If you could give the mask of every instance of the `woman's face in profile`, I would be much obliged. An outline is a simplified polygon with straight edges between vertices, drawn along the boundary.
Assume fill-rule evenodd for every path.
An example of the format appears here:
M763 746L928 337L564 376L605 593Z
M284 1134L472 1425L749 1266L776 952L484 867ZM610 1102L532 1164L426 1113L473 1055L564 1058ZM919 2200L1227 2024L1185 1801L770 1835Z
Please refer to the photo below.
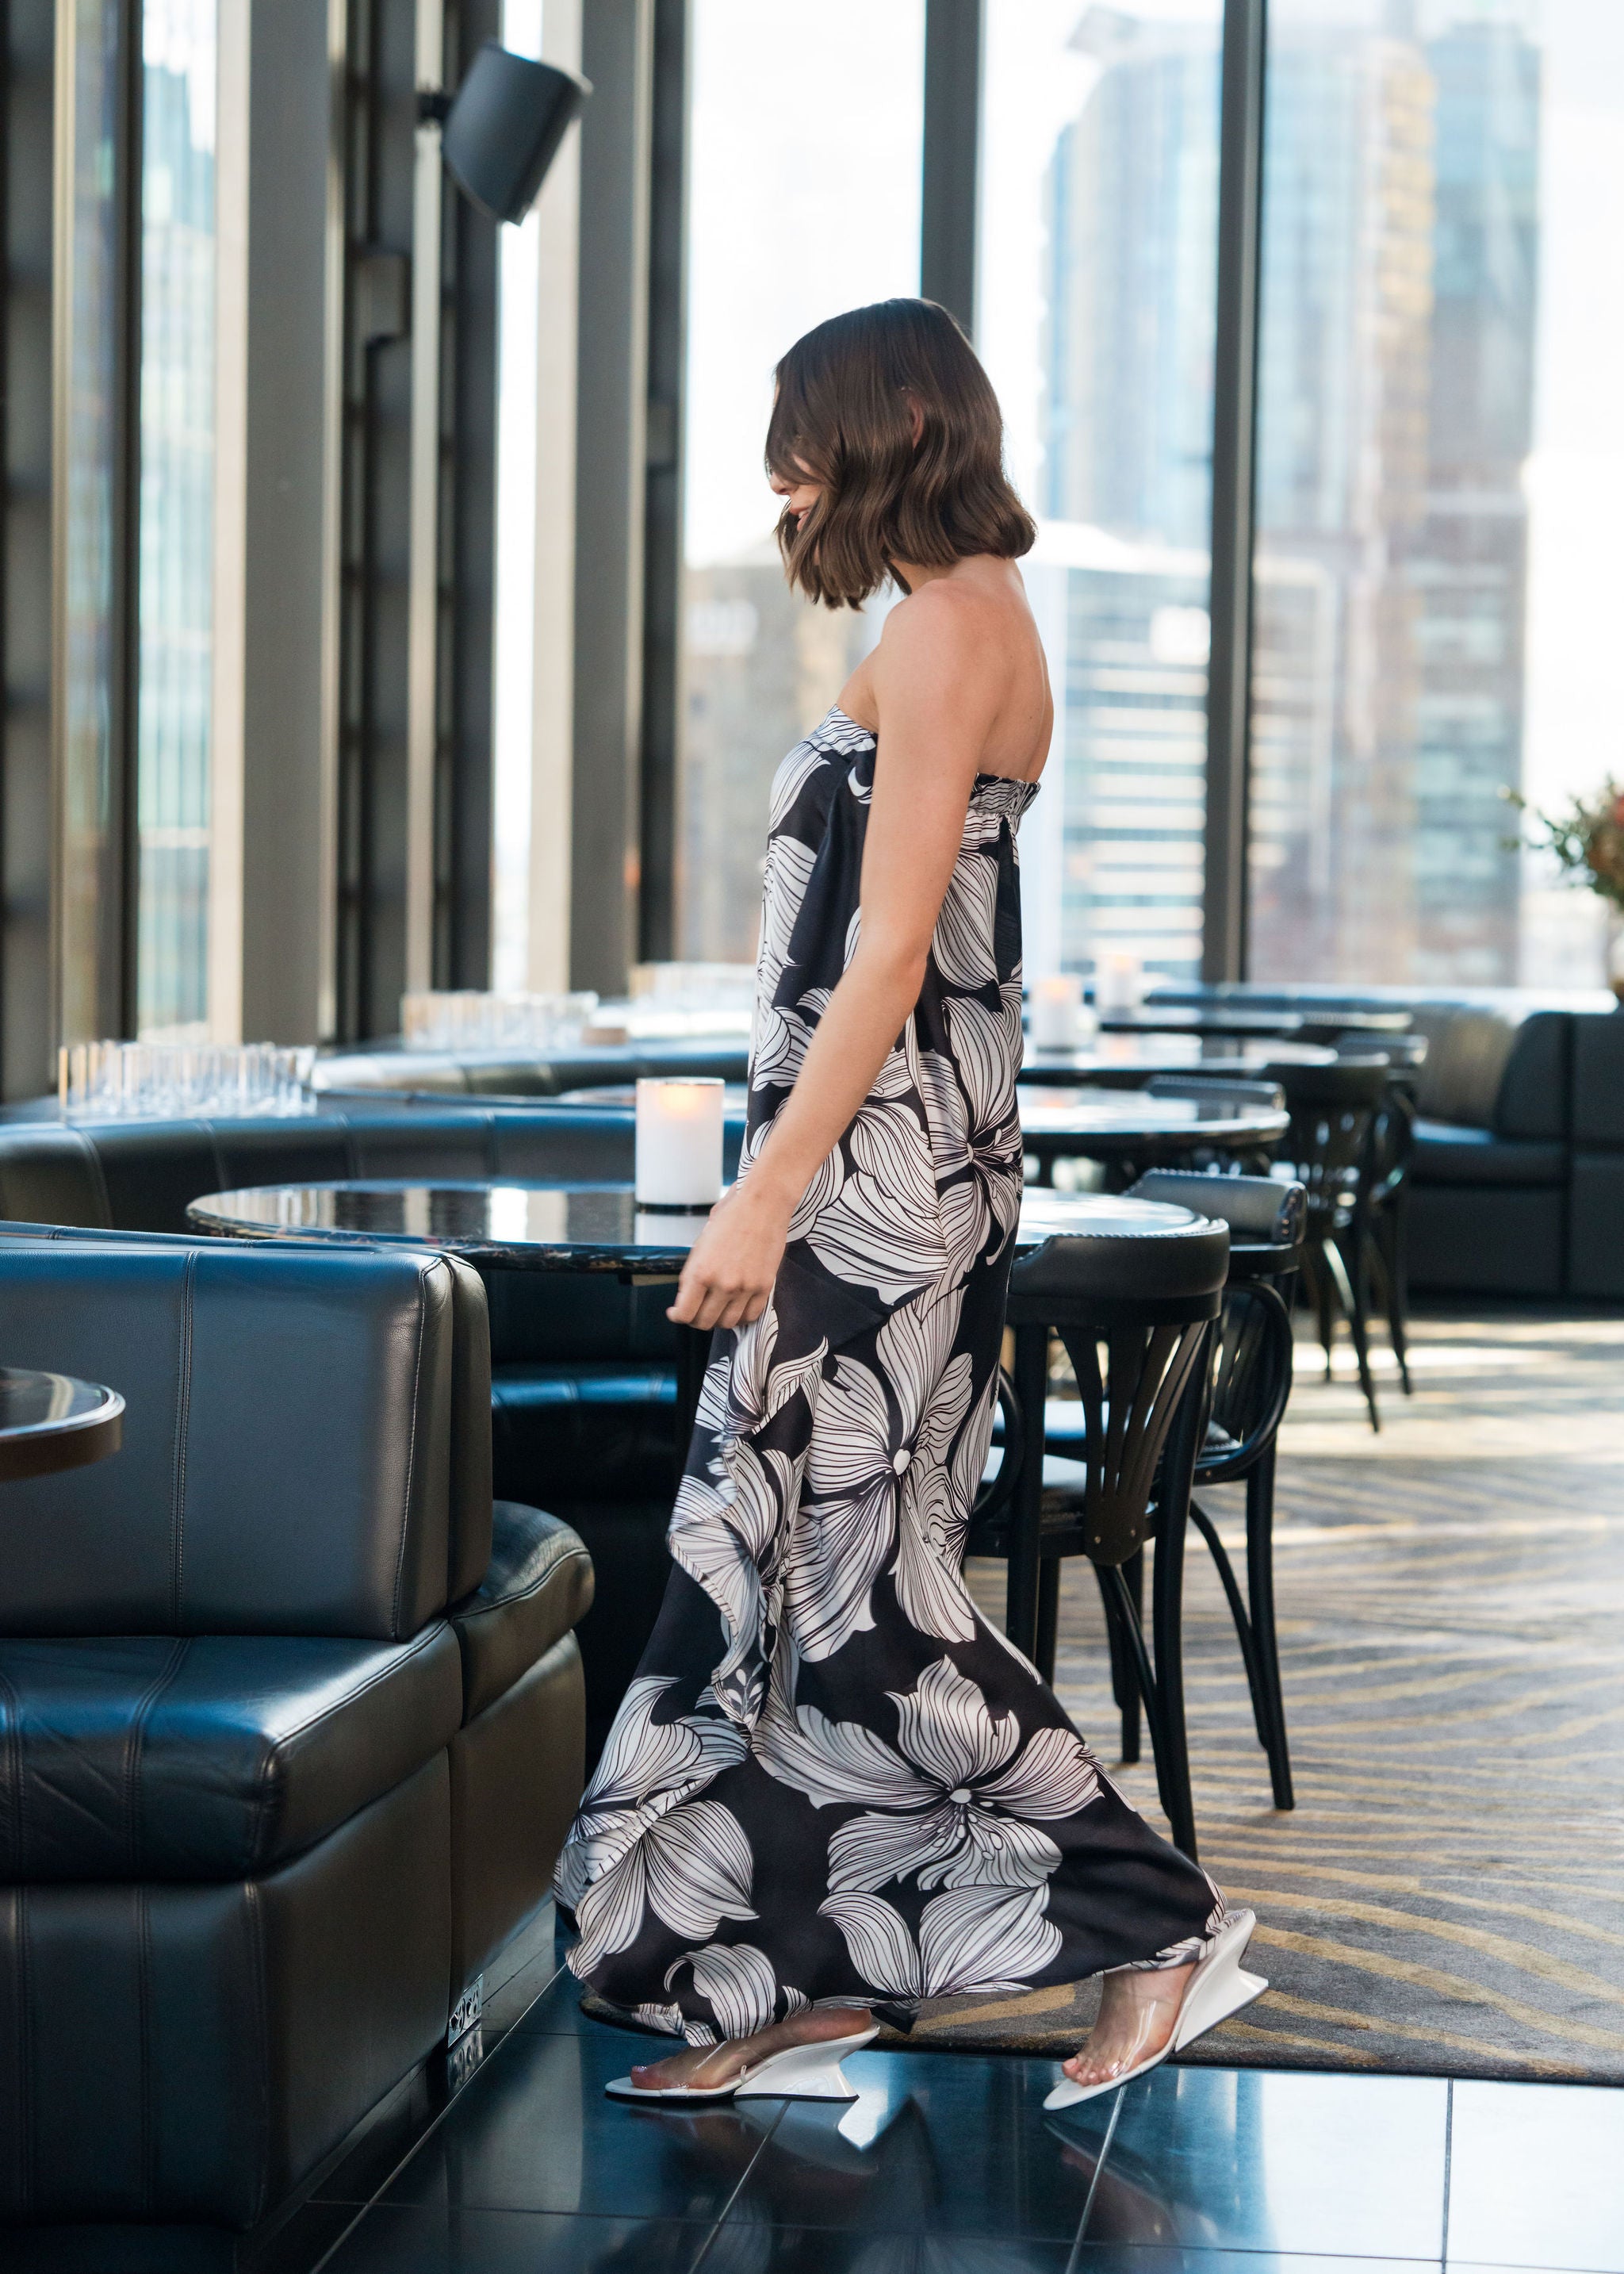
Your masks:
M804 468L797 464L798 478L793 483L782 475L774 473L770 476L770 485L773 493L785 501L787 510L793 516L799 528L823 493L823 486L814 481Z

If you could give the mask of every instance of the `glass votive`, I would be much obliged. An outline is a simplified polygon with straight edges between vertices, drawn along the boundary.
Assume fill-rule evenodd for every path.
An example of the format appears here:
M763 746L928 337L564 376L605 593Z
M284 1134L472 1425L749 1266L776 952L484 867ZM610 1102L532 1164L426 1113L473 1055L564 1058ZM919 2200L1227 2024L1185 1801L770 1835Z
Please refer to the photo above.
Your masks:
M1145 994L1145 975L1141 957L1128 951L1109 951L1096 959L1094 992L1096 1011L1102 1013L1131 1013L1141 1007Z
M638 1209L704 1209L722 1196L724 1086L720 1079L641 1078L635 1087L635 1195Z
M1081 1038L1082 988L1080 977L1072 972L1041 975L1032 983L1029 992L1029 1029L1032 1046L1037 1050L1069 1050L1077 1048Z

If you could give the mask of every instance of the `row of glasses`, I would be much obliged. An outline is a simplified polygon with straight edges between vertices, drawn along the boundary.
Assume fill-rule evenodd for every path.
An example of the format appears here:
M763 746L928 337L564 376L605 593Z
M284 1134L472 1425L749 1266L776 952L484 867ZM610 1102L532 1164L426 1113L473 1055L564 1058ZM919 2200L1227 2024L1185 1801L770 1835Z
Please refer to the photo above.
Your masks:
M563 993L498 993L472 990L433 990L403 994L402 1000L402 1034L407 1050L444 1051L513 1050L517 1052L578 1047L598 1008L598 996L589 990Z
M315 1053L310 1047L287 1048L267 1043L237 1045L106 1040L64 1045L58 1053L58 1103L69 1118L166 1118L217 1115L235 1118L297 1114L316 1110L311 1081Z

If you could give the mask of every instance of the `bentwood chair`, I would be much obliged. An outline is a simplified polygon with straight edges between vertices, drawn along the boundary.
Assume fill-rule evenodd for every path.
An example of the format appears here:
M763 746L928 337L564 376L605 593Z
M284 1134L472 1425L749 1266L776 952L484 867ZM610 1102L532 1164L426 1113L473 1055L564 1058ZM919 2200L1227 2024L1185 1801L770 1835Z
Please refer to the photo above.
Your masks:
M1193 1858L1196 1843L1185 1726L1180 1638L1184 1523L1203 1426L1209 1351L1226 1276L1229 1227L1183 1210L1103 1196L1092 1205L1087 1231L1051 1239L1012 1269L1007 1317L1015 1344L1012 1373L999 1379L1005 1443L972 1518L967 1552L1007 1558L1006 1633L1052 1682L1060 1559L1083 1554L1094 1564L1114 1649L1132 1669L1151 1730L1160 1795L1177 1845ZM1082 1427L1075 1461L1046 1456L1044 1435L1050 1335L1062 1341L1079 1384ZM1153 1531L1153 1496L1157 1540L1149 1637L1123 1575Z
M1281 1149L1281 1160L1305 1190L1306 1208L1302 1269L1306 1291L1315 1308L1327 1382L1330 1378L1336 1311L1346 1318L1354 1344L1360 1383L1373 1431L1380 1427L1369 1352L1368 1257L1372 1132L1388 1094L1388 1063L1385 1055L1373 1053L1319 1067L1282 1061L1272 1069L1284 1092L1291 1126Z
M1216 1525L1193 1493L1189 1514L1212 1555L1233 1618L1249 1687L1259 1741L1268 1758L1274 1807L1289 1811L1294 1801L1276 1635L1273 1550L1276 1440L1291 1388L1293 1353L1290 1303L1306 1214L1304 1187L1267 1178L1199 1176L1158 1171L1141 1178L1131 1196L1184 1206L1230 1225L1229 1268L1218 1335L1214 1341L1208 1418L1194 1470L1193 1488L1243 1481L1245 1488L1246 1587L1244 1598ZM1125 1682L1117 1695L1124 1712L1124 1758L1139 1757L1138 1701L1133 1687Z
M1388 1059L1387 1089L1372 1122L1368 1167L1365 1261L1387 1321L1404 1396L1413 1394L1408 1360L1408 1271L1410 1180L1417 1111L1417 1078L1428 1048L1425 1036L1401 1035L1382 1040L1380 1054ZM1370 1037L1350 1034L1337 1038L1337 1053L1345 1059L1370 1057Z

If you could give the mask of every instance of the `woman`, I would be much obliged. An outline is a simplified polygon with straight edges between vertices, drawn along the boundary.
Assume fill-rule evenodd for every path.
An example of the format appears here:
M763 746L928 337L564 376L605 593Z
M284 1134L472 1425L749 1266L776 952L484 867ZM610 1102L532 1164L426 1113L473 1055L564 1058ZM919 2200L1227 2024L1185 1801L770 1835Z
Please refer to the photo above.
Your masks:
M985 374L950 316L929 302L896 299L833 319L783 358L765 451L791 584L829 607L856 606L891 578L904 595L828 718L784 759L773 787L742 1171L693 1248L669 1315L716 1335L669 1538L674 1565L662 1611L560 1862L558 1890L581 1931L569 1963L605 1999L689 2044L609 2089L632 2097L845 2092L838 2055L935 1995L1032 1990L1107 1970L1099 2022L1050 2105L1108 2089L1245 2002L1263 1986L1238 1971L1252 1916L1229 1914L1207 1879L1127 1809L1032 1668L976 1610L959 1574L970 1505L986 1459L1023 1161L1015 1096L1022 1026L1017 827L1036 794L1054 720L1042 650L1016 563L1035 531L1003 474L1001 416Z

